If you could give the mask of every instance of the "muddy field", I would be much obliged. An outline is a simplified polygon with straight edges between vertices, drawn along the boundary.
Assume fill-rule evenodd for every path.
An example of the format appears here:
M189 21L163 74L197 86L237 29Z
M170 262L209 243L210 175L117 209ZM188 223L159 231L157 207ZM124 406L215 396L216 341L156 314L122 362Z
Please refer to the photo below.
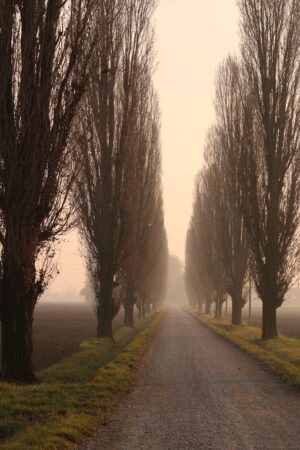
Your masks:
M67 356L79 350L80 343L85 339L96 336L96 321L94 313L90 305L86 304L54 304L41 302L36 308L34 322L34 361L35 369L38 371L61 360ZM123 315L121 311L114 321L114 329L118 328L122 323Z

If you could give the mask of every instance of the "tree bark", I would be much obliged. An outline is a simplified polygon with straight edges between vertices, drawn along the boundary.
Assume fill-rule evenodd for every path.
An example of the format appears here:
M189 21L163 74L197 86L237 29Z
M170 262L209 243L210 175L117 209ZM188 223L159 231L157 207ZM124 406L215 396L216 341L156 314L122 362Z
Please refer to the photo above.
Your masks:
M140 302L140 317L142 320L145 316L145 303L144 299L141 299Z
M271 339L278 335L277 331L277 327L276 304L274 301L270 301L270 299L263 299L262 318L262 340Z
M142 301L140 298L137 303L138 313L138 318L141 319L142 317Z
M232 324L235 325L241 325L242 319L242 299L241 294L239 295L232 295Z
M113 311L113 275L105 278L104 282L100 283L100 301L98 302L97 313L97 337L100 338L108 337L112 339L113 337L112 327Z
M215 314L215 318L217 319L221 319L222 313L222 302L220 298L218 297L216 300Z
M215 319L219 318L218 317L218 312L219 300L220 299L216 298L215 303Z
M211 308L211 303L209 299L206 299L205 306L205 314L208 315L210 314Z
M32 338L33 318L34 309L37 299L37 295L35 283L35 256L33 251L22 252L20 245L18 254L15 248L5 244L3 255L3 274L1 290L1 334L2 356L1 379L10 382L16 382L31 383L35 381L35 377L33 363L33 342Z
M135 297L134 285L132 281L128 280L128 284L126 290L126 294L124 300L124 326L133 327L134 327L134 306L136 298Z
M133 328L134 326L134 304L131 300L130 302L126 302L124 305L124 314L125 312L124 319L124 326L130 327Z
M31 306L16 302L11 304L11 308L3 308L2 315L1 337L2 339L2 363L1 378L6 381L11 382L18 382L31 383L35 381L35 377L32 358L33 354L32 328L33 324L33 314ZM19 303L19 308L16 304Z

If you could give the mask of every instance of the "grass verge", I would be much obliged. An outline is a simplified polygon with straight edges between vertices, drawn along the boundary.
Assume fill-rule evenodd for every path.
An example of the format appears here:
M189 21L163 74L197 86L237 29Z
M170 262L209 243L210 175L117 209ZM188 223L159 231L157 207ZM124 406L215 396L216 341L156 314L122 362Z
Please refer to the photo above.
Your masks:
M244 325L238 326L232 325L228 319L217 320L210 316L202 316L186 307L185 310L194 316L203 324L210 328L220 336L226 339L247 353L251 355L272 369L272 371L279 375L286 381L298 389L300 389L300 340L283 336L272 339L261 341L261 329Z
M115 343L105 339L96 339L85 341L82 345L82 351L73 355L60 363L50 367L39 374L39 384L28 386L17 386L4 383L0 383L0 448L9 450L32 449L61 449L81 440L96 430L107 413L117 402L120 396L127 392L132 383L135 369L139 364L145 351L158 330L161 321L164 316L164 312L138 322L136 329L122 328L115 334Z

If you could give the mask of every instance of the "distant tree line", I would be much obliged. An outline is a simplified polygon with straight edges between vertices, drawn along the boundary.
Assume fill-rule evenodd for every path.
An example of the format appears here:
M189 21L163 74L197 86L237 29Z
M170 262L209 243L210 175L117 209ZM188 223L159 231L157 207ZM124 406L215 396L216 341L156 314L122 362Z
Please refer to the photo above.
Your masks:
M220 317L223 303L229 294L232 301L232 324L241 324L241 310L246 301L246 280L251 277L262 303L262 339L268 339L277 335L276 311L281 305L299 267L300 243L299 239L300 161L300 88L300 0L238 0L241 20L241 57L228 57L221 65L217 73L215 99L216 121L207 135L204 166L197 176L195 190L193 212L186 240L186 286L191 304L202 309L202 304L206 304L206 313L210 312L210 304L214 301L216 317Z
M136 302L144 312L146 304L155 307L162 301L167 265L167 242L164 224L160 175L159 107L151 79L153 67L153 35L151 20L155 6L154 0L0 0L0 240L1 244L0 281L1 348L2 354L1 376L4 381L31 382L35 380L32 358L32 331L34 307L56 271L54 245L60 235L76 225L82 236L98 321L98 336L112 336L111 321L120 304L125 306L126 324L133 326L132 308Z

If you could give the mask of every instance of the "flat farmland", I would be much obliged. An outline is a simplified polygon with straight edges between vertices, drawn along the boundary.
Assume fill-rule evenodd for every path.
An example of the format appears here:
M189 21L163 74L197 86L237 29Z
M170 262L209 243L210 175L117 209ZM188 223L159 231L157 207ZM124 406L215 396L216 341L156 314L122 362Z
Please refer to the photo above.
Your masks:
M89 304L72 303L58 304L41 302L36 308L34 319L34 329L33 333L34 349L34 364L36 371L43 369L61 360L79 350L80 343L85 339L91 338L96 336L96 320L94 312L92 308ZM116 329L122 324L123 316L122 310L114 320L114 329Z
M34 364L36 371L38 371L61 360L67 356L79 350L80 343L85 339L95 336L96 328L96 320L91 306L87 304L78 304L74 303L59 304L45 303L41 302L36 308L34 318L33 340L34 344Z
M83 340L96 336L96 319L92 306L87 303L73 303L69 302L63 303L40 302L36 308L34 319L34 331L33 335L34 347L34 363L36 371L41 370L53 364L78 351ZM300 307L294 306L288 307L284 304L278 311L278 331L284 335L300 339ZM258 301L254 301L252 312L252 326L261 327L261 306ZM115 319L113 324L115 330L121 326L123 322L123 311L122 309ZM243 309L243 320L248 322L248 303ZM228 302L228 316L230 313L230 302ZM225 307L223 311L225 314Z
M300 339L300 308L292 307L288 308L283 306L277 310L277 324L279 333L286 336ZM255 306L252 311L251 318L251 322L253 326L257 327L261 327L262 317L261 308ZM243 320L247 322L248 320L248 305L245 305L243 312Z
M277 324L279 333L286 336L300 339L300 289L292 288L288 293L286 301L283 302L282 306L277 309ZM258 299L254 290L252 291L252 301L251 324L255 327L261 327L262 319L262 302ZM242 311L242 318L244 322L248 323L249 317L249 305L247 302ZM227 317L231 315L231 303L228 299ZM223 310L223 314L226 315L226 309L224 305Z

